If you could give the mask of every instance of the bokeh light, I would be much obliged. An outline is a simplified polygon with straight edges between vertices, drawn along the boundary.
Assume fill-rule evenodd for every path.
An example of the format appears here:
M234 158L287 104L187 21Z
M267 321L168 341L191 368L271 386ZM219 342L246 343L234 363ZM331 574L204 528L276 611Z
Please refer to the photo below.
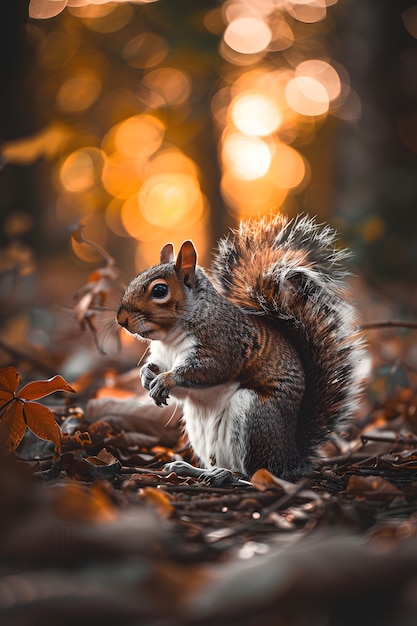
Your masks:
M159 95L164 105L180 105L187 101L190 95L191 89L191 81L188 75L183 71L173 68L159 68L148 73L143 80L143 84L151 91Z
M278 14L272 21L271 25L272 35L272 39L268 47L271 52L281 52L291 47L294 42L294 35L292 29L286 20L282 15Z
M49 19L56 16L64 10L67 5L67 0L54 0L53 2L49 0L30 0L29 7L29 17L36 19Z
M288 193L287 189L280 189L276 187L270 177L266 176L250 180L245 180L238 178L230 171L226 171L223 176L221 182L221 190L231 214L237 219L268 214L283 204L287 197Z
M319 116L327 113L329 109L329 97L325 88L321 82L316 79L309 76L296 76L288 82L285 92L288 103L297 113L308 116Z
M58 114L85 120L95 131L78 130L62 154L57 176L59 198L55 215L62 221L87 216L91 230L95 222L91 217L100 211L107 229L115 237L136 239L142 254L151 258L151 245L156 246L172 233L174 237L202 237L217 198L208 197L202 192L210 188L206 173L219 167L220 194L233 220L298 206L297 196L305 193L315 172L303 152L313 143L329 115L349 123L357 120L362 112L359 97L351 87L347 71L333 59L327 35L332 32L332 21L327 19L328 8L338 0L230 0L201 12L201 29L217 38L216 54L223 64L217 67L219 80L208 88L206 72L214 72L206 50L196 60L188 55L188 41L178 42L168 34L167 28L155 29L151 19L139 21L136 9L147 2L120 0L30 0L30 12L40 20L63 14L60 26L45 33L45 48L40 57L45 71L63 74L55 95L55 107ZM206 156L207 138L199 144L203 126L212 124L211 139L217 141L218 163L207 166L207 159L215 160L216 147ZM86 31L101 39L103 45L94 47L83 44ZM404 24L412 31L413 13L403 13ZM64 36L65 19L70 20L72 37ZM210 120L201 114L210 99ZM405 122L399 120L398 132L403 137Z
M162 144L164 133L164 126L160 120L153 116L144 114L131 117L122 122L114 128L114 146L119 152L128 157L137 158L146 158L153 154Z
M185 220L192 222L201 218L204 206L202 194L196 179L186 174L155 174L146 180L139 191L139 208L147 223L166 228L177 228L182 226Z
M283 143L275 142L269 175L274 187L287 190L295 188L302 183L306 174L306 170L305 161L297 150Z
M156 240L159 235L158 228L145 219L145 218L139 207L139 195L136 193L127 198L121 209L121 221L124 228L131 237L143 242Z
M140 164L132 159L127 159L121 154L117 152L105 157L102 173L102 183L107 192L113 196L119 198L127 198L132 194L138 191L142 181L141 170Z
M172 172L186 174L197 179L199 178L200 173L194 161L178 149L173 147L169 147L160 151L148 161L146 172L146 176L152 176L158 174L163 174Z
M80 74L67 80L59 89L56 100L57 108L65 112L75 112L84 110L90 107L97 99L101 90L101 83L100 78L90 73L80 73Z
M268 135L277 130L281 122L281 115L276 103L273 99L259 93L251 92L240 94L233 102L230 107L232 120L235 126L241 131L249 135L263 136Z
M224 34L224 41L231 49L239 53L246 54L253 54L258 53L266 49L272 38L272 34L270 29L266 23L260 18L254 17L239 17L231 22L227 27Z
M323 85L327 92L329 101L335 100L341 94L341 83L340 78L336 70L326 61L316 59L312 59L300 63L296 69L297 76L306 76L317 80Z
M168 45L165 39L157 34L145 32L135 36L128 40L124 46L122 51L123 57L128 64L134 68L143 69L154 67L163 61L168 53Z
M233 133L225 139L223 146L223 160L226 168L230 168L238 178L249 180L259 178L265 174L268 170L271 162L271 153L266 143L262 140L256 137L247 136L239 133Z
M312 23L321 21L325 19L327 14L326 1L324 0L291 0L288 4L288 11L291 16L300 21L306 23Z
M70 192L78 192L86 190L93 186L100 177L102 162L102 154L100 150L93 147L89 147L75 151L68 156L63 162L60 169L60 180L63 187Z
M73 6L69 10L72 14L76 16L91 30L95 32L106 34L117 32L126 26L133 17L134 12L130 2L97 2L97 0L93 3L91 1L84 6Z

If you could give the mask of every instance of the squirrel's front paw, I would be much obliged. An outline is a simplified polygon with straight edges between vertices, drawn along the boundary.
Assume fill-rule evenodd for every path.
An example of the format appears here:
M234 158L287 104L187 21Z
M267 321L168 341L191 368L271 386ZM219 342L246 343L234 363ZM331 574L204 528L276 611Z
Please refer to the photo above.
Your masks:
M149 392L149 396L153 399L157 406L167 405L167 400L174 385L171 376L169 372L166 372L155 377L150 383Z
M140 374L141 382L144 388L148 390L150 389L151 382L156 378L159 373L159 369L158 366L152 363L146 363L140 370Z

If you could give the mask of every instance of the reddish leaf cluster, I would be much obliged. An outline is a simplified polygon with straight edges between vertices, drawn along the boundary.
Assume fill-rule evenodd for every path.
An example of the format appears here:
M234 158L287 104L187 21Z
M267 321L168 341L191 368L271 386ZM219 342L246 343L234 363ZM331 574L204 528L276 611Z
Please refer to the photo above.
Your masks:
M61 447L61 433L52 411L43 405L34 401L58 391L74 392L74 390L61 376L57 375L47 380L42 380L29 383L17 391L20 380L20 375L14 367L0 368L0 453L13 452L18 446L25 434L27 427L37 436L42 439L52 441L55 446L55 453L59 454Z

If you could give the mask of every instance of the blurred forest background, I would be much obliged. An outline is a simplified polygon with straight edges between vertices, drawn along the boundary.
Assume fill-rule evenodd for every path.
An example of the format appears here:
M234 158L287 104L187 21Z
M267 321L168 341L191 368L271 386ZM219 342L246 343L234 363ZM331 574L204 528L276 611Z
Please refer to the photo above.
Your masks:
M360 0L2 0L0 12L0 443L9 456L0 453L0 622L6 626L58 624L164 624L178 626L301 624L408 626L415 624L417 541L417 341L417 0ZM142 268L158 261L161 244L193 238L206 267L218 238L241 219L280 211L292 217L303 210L336 227L353 251L353 295L365 324L372 367L362 408L342 439L328 446L320 471L293 486L260 470L249 485L218 489L162 471L165 463L179 457L193 460L178 429L179 410L157 408L143 396L136 366L145 346L121 332L119 350L114 319L124 284ZM377 328L372 321L407 322Z
M9 339L29 330L15 313L30 308L31 343L46 341L54 321L34 313L33 300L68 302L90 271L103 261L96 251L70 237L72 227L82 219L85 237L102 246L116 261L124 282L157 259L160 246L170 239L177 245L186 237L196 241L203 266L209 264L211 251L220 235L242 218L280 211L292 216L303 210L337 227L355 255L355 270L367 284L394 301L402 316L414 315L417 303L414 287L417 274L417 3L374 0L198 0L117 1L93 0L16 0L1 4L0 129L1 159L0 183L2 327Z

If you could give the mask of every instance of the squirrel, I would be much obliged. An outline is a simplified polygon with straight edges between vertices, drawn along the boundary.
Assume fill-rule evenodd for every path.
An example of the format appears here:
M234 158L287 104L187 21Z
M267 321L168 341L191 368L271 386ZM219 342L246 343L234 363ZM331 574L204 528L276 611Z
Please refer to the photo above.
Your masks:
M318 448L352 416L358 405L362 384L359 364L364 355L363 343L355 322L355 310L344 297L345 261L350 254L346 249L335 249L337 234L329 225L318 225L315 220L303 215L290 220L279 214L274 217L246 221L221 240L209 274L197 265L197 254L192 241L184 241L175 259L173 245L168 243L161 250L160 263L144 271L131 281L124 294L117 315L117 322L133 335L150 341L150 355L140 371L142 383L157 406L165 405L170 395L183 404L183 424L192 448L205 468L224 467L249 479L261 467L286 480L294 481L308 474L314 467Z

